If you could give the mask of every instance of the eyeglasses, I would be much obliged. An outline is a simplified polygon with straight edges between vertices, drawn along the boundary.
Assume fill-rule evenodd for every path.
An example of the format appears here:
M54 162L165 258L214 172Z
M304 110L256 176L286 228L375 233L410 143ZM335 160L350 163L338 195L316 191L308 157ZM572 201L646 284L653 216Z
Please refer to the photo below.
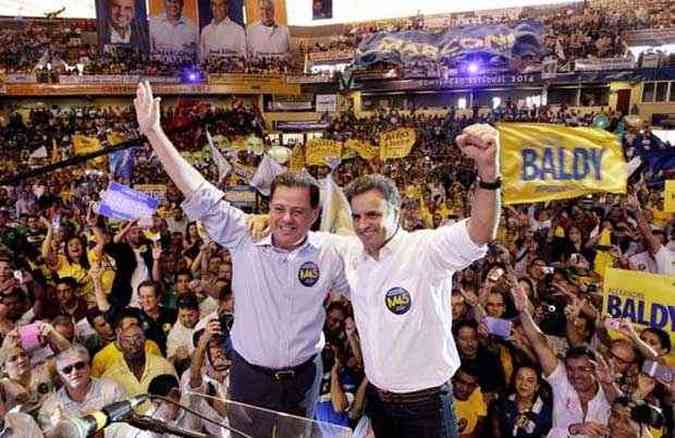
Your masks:
M74 369L79 370L77 371L84 369L87 365L87 363L83 361L80 361L73 364L63 367L61 371L62 373L67 375L71 373Z

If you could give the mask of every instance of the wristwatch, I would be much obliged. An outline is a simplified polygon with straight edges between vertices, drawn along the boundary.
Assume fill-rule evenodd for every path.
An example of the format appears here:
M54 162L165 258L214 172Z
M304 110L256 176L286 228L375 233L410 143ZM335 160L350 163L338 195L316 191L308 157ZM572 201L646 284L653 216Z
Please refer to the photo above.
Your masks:
M478 186L479 187L486 190L495 190L499 189L502 185L502 181L501 177L497 177L494 181L485 181L480 178L480 176L477 176Z

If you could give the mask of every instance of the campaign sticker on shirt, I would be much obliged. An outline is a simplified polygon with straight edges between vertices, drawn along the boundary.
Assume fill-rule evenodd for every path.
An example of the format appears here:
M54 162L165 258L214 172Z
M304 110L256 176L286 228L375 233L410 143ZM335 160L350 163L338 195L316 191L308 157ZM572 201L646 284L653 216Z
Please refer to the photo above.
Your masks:
M393 313L399 315L405 314L411 307L411 298L410 293L406 290L400 287L395 287L386 292L385 297L385 303L387 308Z
M313 262L309 261L302 264L298 272L298 278L301 284L307 287L311 287L315 285L318 281L320 277L320 273L318 265Z

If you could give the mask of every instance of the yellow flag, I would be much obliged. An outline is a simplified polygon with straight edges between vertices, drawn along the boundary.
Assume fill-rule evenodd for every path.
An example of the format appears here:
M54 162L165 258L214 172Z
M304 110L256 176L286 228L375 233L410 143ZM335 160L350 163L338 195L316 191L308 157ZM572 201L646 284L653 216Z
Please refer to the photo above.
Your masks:
M665 182L664 208L664 212L675 212L675 180L669 180Z
M368 142L362 140L356 139L350 139L345 142L344 148L348 150L352 150L356 152L362 158L366 160L370 160L376 158L379 154L377 147L374 146Z
M671 341L675 344L675 278L671 276L650 274L638 271L629 271L610 268L606 272L604 283L604 311L609 316L629 319L633 322L645 327L656 327L664 330L671 336Z
M501 167L504 180L503 196L505 204L516 204L573 198L590 193L599 192L626 193L627 174L621 146L614 135L603 130L591 128L574 128L545 124L503 123L498 126L501 149Z
M416 140L416 131L412 128L401 128L384 133L380 135L380 160L403 158L409 154Z
M115 132L111 132L106 135L106 136L109 143L114 146L125 141L125 136L119 133Z
M233 139L229 148L229 149L234 150L240 151L243 150L247 150L248 146L248 138L243 136L238 136Z
M332 140L320 138L314 138L309 141L306 146L306 165L328 165L327 159L334 158L341 158L342 154L342 143Z
M82 135L73 135L73 148L76 155L80 155L89 153L97 151L102 149L100 141L95 137L89 137Z
M289 164L289 170L292 172L298 172L305 167L305 158L304 147L302 144L298 144L293 148Z

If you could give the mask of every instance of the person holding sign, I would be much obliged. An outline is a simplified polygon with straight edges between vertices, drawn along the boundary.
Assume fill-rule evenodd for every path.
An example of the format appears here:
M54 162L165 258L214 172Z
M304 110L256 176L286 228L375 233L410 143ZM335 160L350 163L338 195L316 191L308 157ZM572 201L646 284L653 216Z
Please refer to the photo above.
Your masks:
M253 241L248 232L248 216L225 200L223 192L213 186L181 156L160 126L160 99L154 97L148 82L139 85L134 103L139 126L161 161L164 168L186 199L182 206L190 218L201 222L212 239L230 251L234 267L232 286L236 301L236 317L231 330L233 351L229 395L234 401L300 416L311 415L317 397L321 375L320 354L324 344L322 333L325 317L323 303L328 289L339 294L349 294L343 261L330 241L308 231L319 215L319 185L313 178L290 174L278 175L271 188L270 213L271 236L260 242ZM251 418L248 422L233 409L230 413L230 425L236 429L258 436L269 436L273 425L267 417ZM297 431L280 431L281 435L298 436Z
M652 231L651 226L642 212L640 202L635 194L630 194L627 198L627 204L631 211L633 211L637 220L639 230L647 243L649 252L656 261L657 273L663 275L675 276L675 252L668 248L664 244Z

